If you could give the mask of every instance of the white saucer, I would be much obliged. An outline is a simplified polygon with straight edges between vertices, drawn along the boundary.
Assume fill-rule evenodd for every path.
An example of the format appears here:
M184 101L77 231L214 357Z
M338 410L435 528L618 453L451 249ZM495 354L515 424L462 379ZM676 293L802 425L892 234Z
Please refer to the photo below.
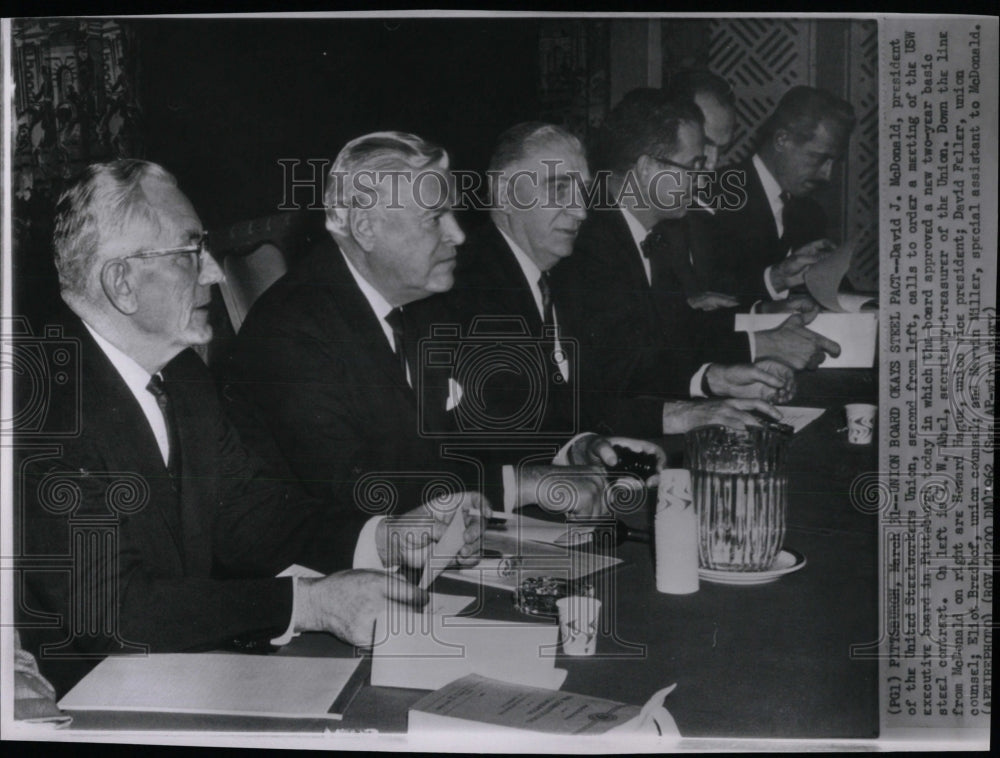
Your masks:
M729 571L698 568L699 579L712 583L731 585L760 585L775 581L782 576L797 571L806 565L806 558L794 550L783 549L776 558L770 569L764 571L748 572Z

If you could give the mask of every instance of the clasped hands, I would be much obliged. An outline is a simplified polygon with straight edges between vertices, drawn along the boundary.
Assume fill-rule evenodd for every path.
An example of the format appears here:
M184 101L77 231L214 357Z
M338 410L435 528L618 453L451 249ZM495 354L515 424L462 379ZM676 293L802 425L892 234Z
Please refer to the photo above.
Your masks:
M805 275L811 266L833 253L839 248L833 241L824 238L809 242L793 251L781 262L771 267L770 272L770 279L772 287L779 292L803 284Z

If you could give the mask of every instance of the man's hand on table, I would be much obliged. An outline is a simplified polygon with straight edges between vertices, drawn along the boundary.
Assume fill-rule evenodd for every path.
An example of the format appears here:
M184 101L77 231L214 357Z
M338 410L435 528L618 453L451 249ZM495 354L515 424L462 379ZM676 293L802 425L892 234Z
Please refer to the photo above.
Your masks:
M748 399L760 399L772 402L786 402L793 397L796 390L794 373L789 367L776 360L759 360L752 364L737 364L731 365L711 364L706 371L706 379L712 394L722 397Z
M608 482L602 465L534 465L522 467L518 472L518 495L520 504L536 504L547 512L585 518L607 515L607 496Z
M774 301L764 301L757 303L755 307L757 312L767 314L798 313L802 315L805 323L810 323L821 310L819 303L810 294L800 293L790 294L786 299Z
M476 564L481 553L481 542L483 530L492 513L488 500L478 492L463 491L437 496L415 509L400 516L388 517L380 523L376 532L376 545L380 559L385 566L403 565L413 568L424 568L430 553L431 543L439 541L454 518L462 518L464 522L463 544L455 558L456 563L463 566Z
M837 244L828 239L819 239L806 244L793 251L790 255L770 269L770 277L771 285L775 291L780 292L803 283L805 274L811 266L837 250Z
M739 305L739 300L733 296L721 293L711 292L703 292L687 297L687 303L692 309L704 311L713 311L722 308L731 308Z
M782 362L797 370L814 369L820 365L828 354L837 357L841 351L839 344L809 329L804 326L815 318L815 312L806 315L797 311L776 328L754 332L757 359L770 359Z
M610 469L619 465L619 455L615 448L625 449L646 458L651 457L655 458L655 470L658 471L666 466L666 454L660 446L650 441L618 436L603 436L592 434L580 436L569 449L568 454L569 463L574 465L601 466ZM640 483L636 478L626 477L619 480L625 487ZM645 481L644 486L648 487L657 486L659 476L655 474Z
M761 426L760 421L750 411L757 411L777 421L781 418L780 412L770 404L762 400L752 399L725 399L721 400L699 400L667 402L664 406L663 417L663 434L681 434L703 425L721 425L737 430L743 430L749 426Z
M349 570L335 573L319 579L299 578L296 589L294 631L326 631L351 644L361 647L371 647L375 620L381 614L386 613L393 604L420 608L429 601L428 593L395 574L370 570Z

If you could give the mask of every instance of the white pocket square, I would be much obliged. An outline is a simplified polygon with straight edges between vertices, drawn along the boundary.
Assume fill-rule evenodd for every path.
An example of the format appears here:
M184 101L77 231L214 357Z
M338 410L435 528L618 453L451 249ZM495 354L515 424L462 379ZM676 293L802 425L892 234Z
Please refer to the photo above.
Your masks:
M448 396L445 409L447 411L452 411L460 404L463 394L462 386L452 378L449 378L448 383Z

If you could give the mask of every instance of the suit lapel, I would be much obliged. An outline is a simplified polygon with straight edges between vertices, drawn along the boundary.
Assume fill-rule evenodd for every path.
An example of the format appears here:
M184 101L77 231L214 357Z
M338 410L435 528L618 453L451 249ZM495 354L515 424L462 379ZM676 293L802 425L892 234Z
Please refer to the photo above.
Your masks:
M375 370L384 375L388 383L400 390L412 404L416 405L416 395L400 369L398 358L390 345L374 311L349 270L340 251L335 246L327 257L329 264L329 273L326 284L331 290L331 298L341 313L344 322L355 326L357 340L354 351L356 360L369 362ZM418 371L418 366L410 366L411 373Z
M66 319L68 333L81 341L84 371L81 395L86 408L85 413L94 419L95 426L104 430L100 437L109 471L135 473L145 481L149 489L149 501L141 513L152 517L147 522L150 526L158 525L167 540L173 543L179 558L183 553L180 515L177 505L177 497L151 428L139 404L111 362L76 317ZM152 534L142 535L152 543L163 543L162 538ZM78 323L79 329L72 328Z
M779 244L778 230L770 204L767 199L759 174L751 161L746 164L746 172L751 178L748 188L747 217L751 219L758 218L762 220L759 224L758 233L767 238L769 242L769 247Z
M618 251L619 258L618 265L623 266L627 274L630 287L637 292L649 291L650 286L649 281L646 277L645 268L642 262L642 252L637 246L621 209L617 208L613 211L606 211L609 215L609 230L612 236L613 244L607 247Z
M212 419L192 402L192 396L184 382L176 380L172 367L170 363L163 371L166 387L177 423L181 475L175 483L179 493L179 518L186 574L205 577L211 573L212 561L211 557L210 522L213 515L206 510L212 507L213 498L205 494L211 491L215 476L211 468L211 457L204 454L205 446L215 440L216 431L211 424Z
M496 283L505 299L509 298L509 308L514 312L526 317L532 335L540 335L543 322L526 276L512 251L492 222L490 226L490 253L484 263L485 268L493 270L488 272L485 280Z

